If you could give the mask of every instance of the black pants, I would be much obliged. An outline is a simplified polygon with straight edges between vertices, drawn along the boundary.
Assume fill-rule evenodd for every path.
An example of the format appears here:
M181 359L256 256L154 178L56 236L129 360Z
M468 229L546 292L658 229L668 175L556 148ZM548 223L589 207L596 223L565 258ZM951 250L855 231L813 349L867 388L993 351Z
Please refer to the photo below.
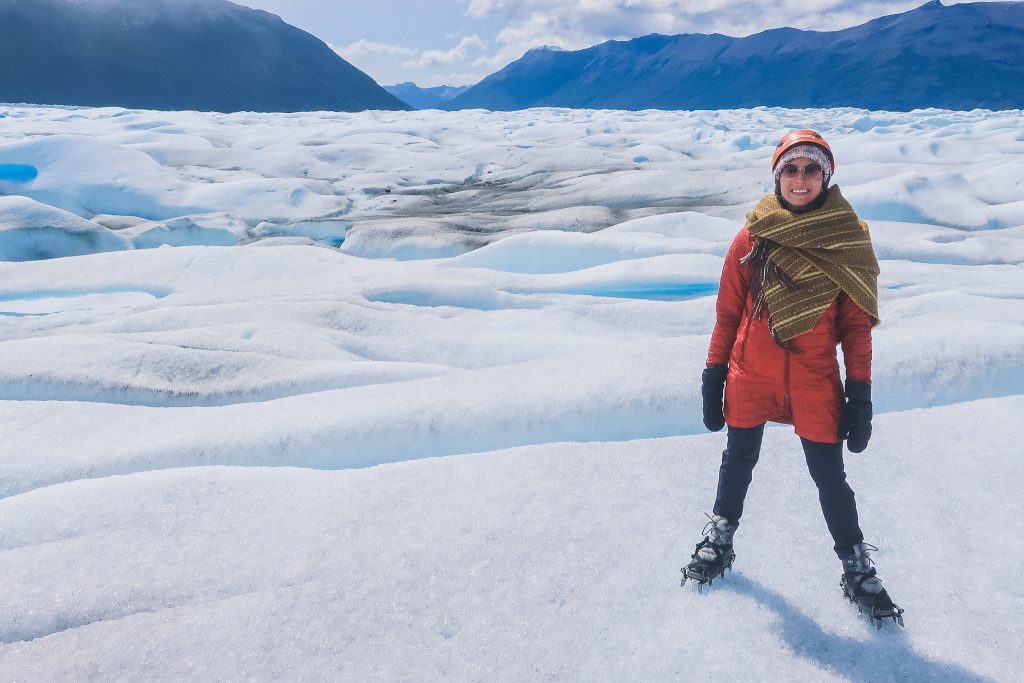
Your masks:
M820 443L801 438L808 469L818 489L819 499L826 523L834 541L834 549L841 558L849 554L850 547L864 540L859 524L854 492L847 482L844 468L842 443ZM764 424L751 428L737 428L729 425L727 449L723 453L714 513L738 524L743 511L743 506L754 468L758 461L764 428Z

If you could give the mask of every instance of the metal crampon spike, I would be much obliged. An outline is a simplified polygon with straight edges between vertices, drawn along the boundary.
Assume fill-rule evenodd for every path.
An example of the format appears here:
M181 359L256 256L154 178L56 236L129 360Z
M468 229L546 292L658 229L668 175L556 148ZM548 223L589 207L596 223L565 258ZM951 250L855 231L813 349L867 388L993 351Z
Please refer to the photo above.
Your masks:
M904 609L894 605L894 613L882 615L876 614L874 610L870 613L866 613L861 610L860 613L870 620L877 630L881 630L884 621L890 619L901 627L905 629L905 624L902 616Z

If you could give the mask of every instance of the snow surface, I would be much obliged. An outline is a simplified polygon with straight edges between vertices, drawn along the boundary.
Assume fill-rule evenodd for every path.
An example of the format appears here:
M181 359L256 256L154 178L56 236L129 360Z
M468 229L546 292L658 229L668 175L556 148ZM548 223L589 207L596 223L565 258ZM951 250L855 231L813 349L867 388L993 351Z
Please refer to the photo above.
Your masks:
M955 680L1016 681L1024 670L1021 503L1024 391L1024 121L1020 112L887 112L761 109L711 112L569 111L232 115L0 106L0 172L0 220L0 678L7 680L677 680ZM907 628L874 630L840 597L837 562L792 428L770 427L738 537L736 571L702 595L678 582L713 500L723 435L703 432L698 391L723 254L763 189L774 139L797 124L820 127L838 153L837 182L871 227L881 266L881 326L875 331L875 434L867 451L846 461L882 578L906 612Z

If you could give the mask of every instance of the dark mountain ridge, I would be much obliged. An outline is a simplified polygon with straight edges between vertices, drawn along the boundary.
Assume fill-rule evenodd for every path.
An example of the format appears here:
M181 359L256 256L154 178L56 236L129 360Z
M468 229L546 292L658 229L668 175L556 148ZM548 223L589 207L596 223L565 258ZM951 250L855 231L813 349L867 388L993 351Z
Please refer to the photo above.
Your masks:
M224 0L0 0L0 101L93 106L115 106L169 110L270 111L405 109L409 107L382 89L371 78L341 58L322 41L266 12L243 7Z
M1024 107L1024 2L980 2L945 6L935 0L911 11L879 18L852 28L822 33L781 27L739 39L717 34L650 35L628 41L610 41L579 51L533 50L444 105L445 109L480 108L506 110L540 106L633 109L707 109L764 106L809 107L854 106L872 109L907 110L928 107L955 109L1011 109Z

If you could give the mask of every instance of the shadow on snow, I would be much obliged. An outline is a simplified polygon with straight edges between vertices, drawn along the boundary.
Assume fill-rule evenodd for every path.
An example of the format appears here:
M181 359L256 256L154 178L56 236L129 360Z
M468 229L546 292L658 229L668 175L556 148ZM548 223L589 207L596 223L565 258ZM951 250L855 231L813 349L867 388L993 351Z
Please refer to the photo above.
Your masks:
M728 580L721 583L721 589L735 592L752 598L777 615L775 629L780 638L794 653L821 667L853 681L868 683L885 680L972 681L994 681L957 665L933 660L915 652L911 649L903 630L887 620L877 633L871 626L871 636L863 641L827 632L817 623L782 595L759 583L736 573L730 573ZM851 619L856 616L855 608L851 605ZM913 614L907 614L908 621L913 619Z

